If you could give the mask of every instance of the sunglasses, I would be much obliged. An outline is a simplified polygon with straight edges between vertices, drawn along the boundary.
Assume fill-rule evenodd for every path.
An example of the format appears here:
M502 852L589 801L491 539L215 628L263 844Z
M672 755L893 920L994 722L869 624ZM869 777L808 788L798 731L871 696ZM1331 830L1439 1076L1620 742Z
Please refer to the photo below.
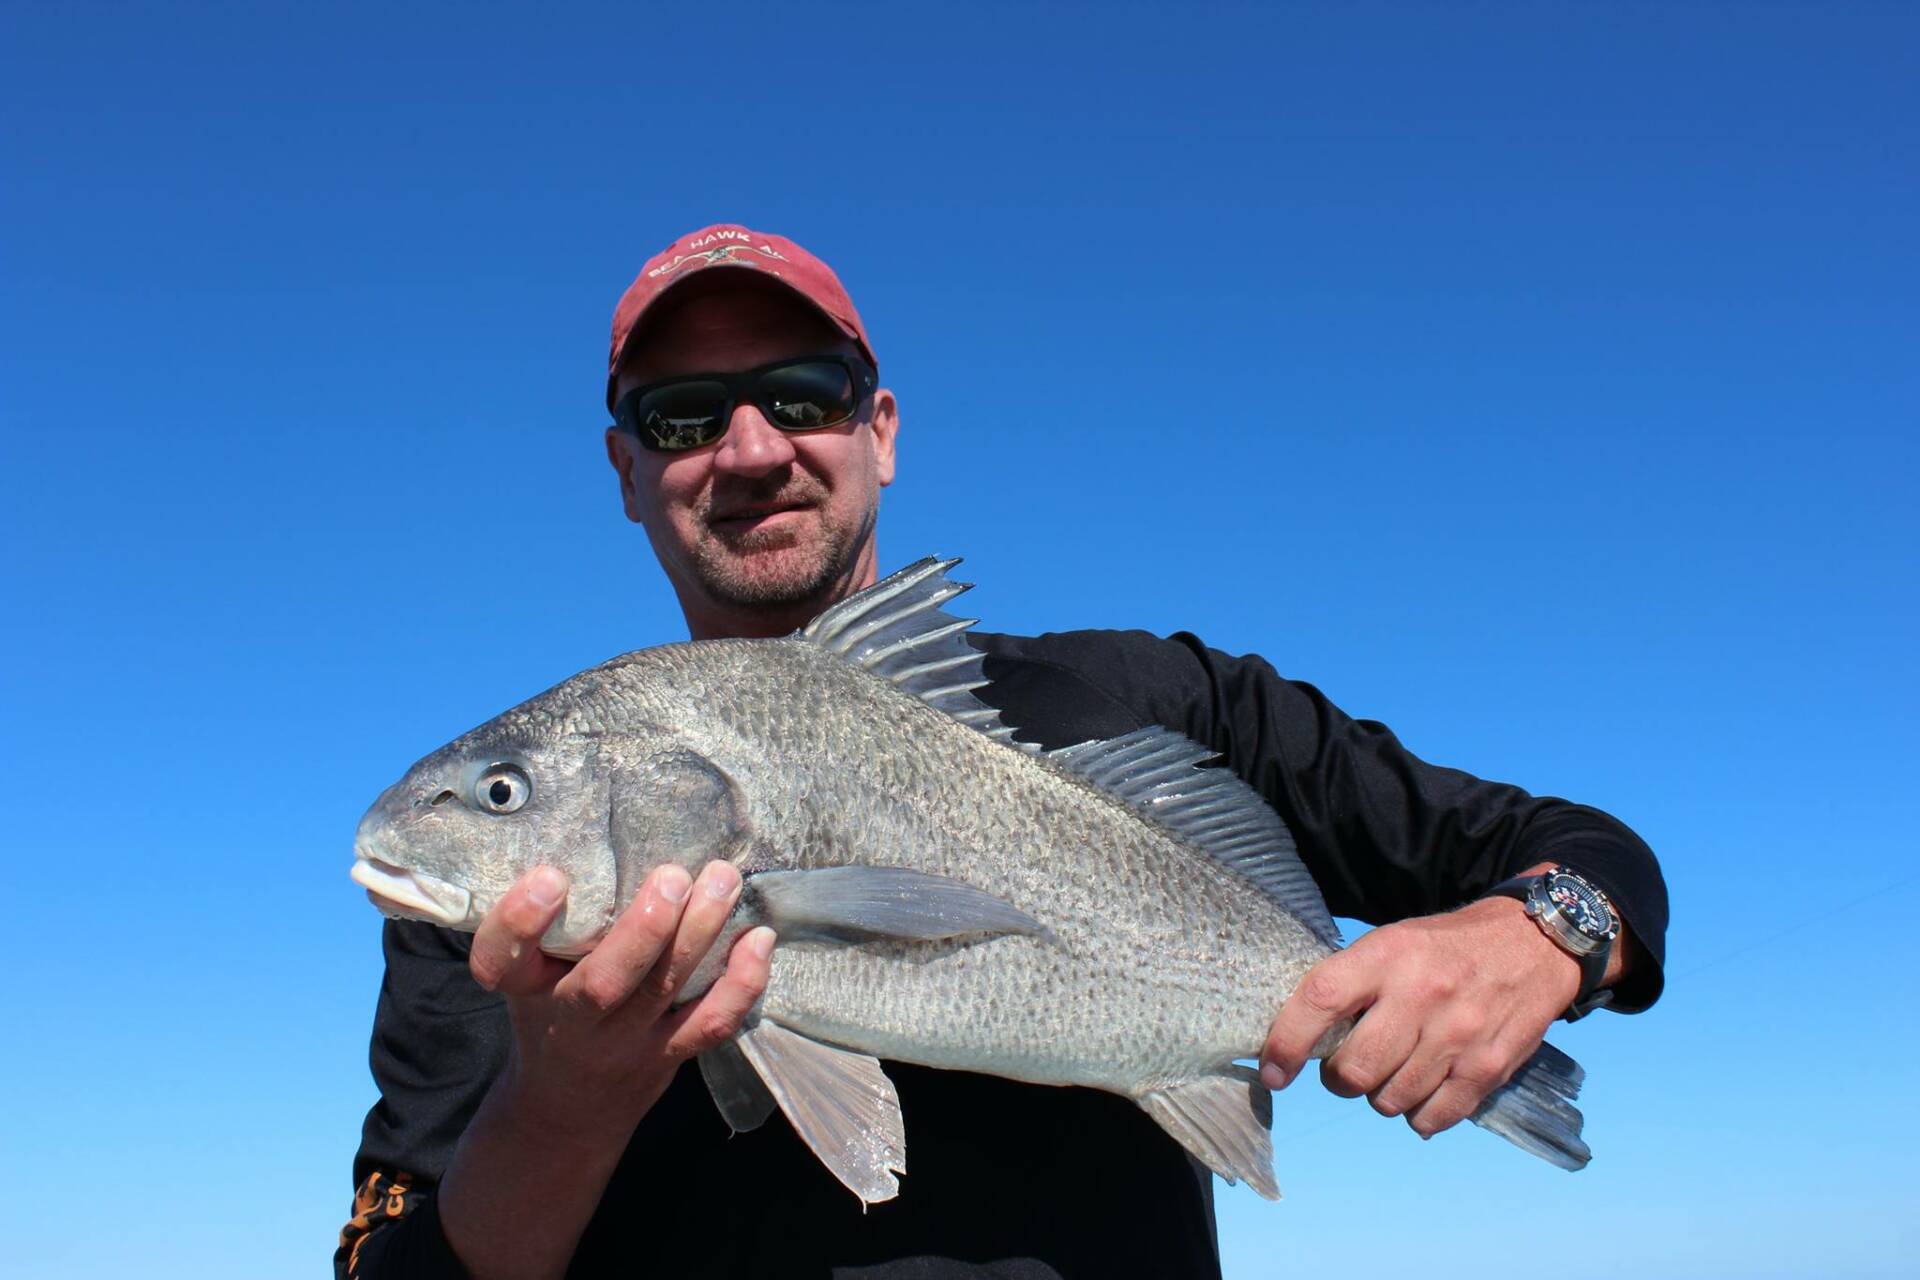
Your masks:
M621 397L615 407L616 426L635 435L642 447L659 452L687 451L713 443L725 435L737 403L753 403L773 426L785 432L803 433L835 426L850 420L876 385L876 370L855 358L833 355L787 359L736 373L705 373L662 380L634 388Z

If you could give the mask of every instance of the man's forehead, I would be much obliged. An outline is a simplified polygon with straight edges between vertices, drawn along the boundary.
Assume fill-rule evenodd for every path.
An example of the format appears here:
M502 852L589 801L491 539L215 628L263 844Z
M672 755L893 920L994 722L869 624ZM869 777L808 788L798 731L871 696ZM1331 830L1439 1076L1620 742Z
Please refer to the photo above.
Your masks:
M779 283L742 271L705 271L700 276L719 279L692 278L662 299L629 340L619 368L623 381L633 373L676 372L683 366L722 372L732 366L745 368L789 355L828 352L857 353L858 348L810 304Z

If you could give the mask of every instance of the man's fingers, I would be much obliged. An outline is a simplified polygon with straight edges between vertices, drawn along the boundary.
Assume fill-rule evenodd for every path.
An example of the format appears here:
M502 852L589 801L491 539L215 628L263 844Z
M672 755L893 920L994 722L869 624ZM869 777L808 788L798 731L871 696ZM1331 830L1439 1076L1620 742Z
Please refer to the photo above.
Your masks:
M1518 1063L1508 1064L1505 1057L1490 1047L1469 1052L1456 1059L1446 1079L1428 1099L1411 1110L1407 1116L1408 1124L1424 1138L1429 1138L1470 1116L1488 1094L1504 1083Z
M1377 967L1349 951L1335 953L1311 969L1277 1014L1262 1056L1261 1079L1269 1088L1280 1089L1296 1077L1327 1032L1371 1003L1378 991L1379 977Z
M705 1052L737 1034L744 1019L765 991L770 971L770 956L775 939L774 930L762 925L751 930L738 939L729 954L725 972L701 998L674 1012L660 1024L666 1035L666 1052L671 1056L684 1059Z
M670 947L657 961L640 989L656 1015L672 1001L707 955L731 915L742 887L739 871L724 859L708 863L698 876Z
M1432 1040L1422 1038L1416 1045L1413 1051L1385 1083L1369 1092L1369 1100L1376 1111L1385 1116L1407 1115L1415 1111L1430 1098L1447 1078L1449 1061Z
M541 953L537 943L559 913L567 891L567 878L554 867L534 867L487 913L476 932L470 951L469 967L474 978L483 988L509 995L525 995L550 989L567 971L568 965Z
M1418 1020L1394 1012L1388 1004L1376 1003L1360 1020L1335 1053L1321 1063L1321 1079L1329 1090L1337 1095L1350 1098L1373 1093L1398 1072L1414 1052L1420 1036Z
M673 939L692 888L691 878L683 867L665 863L650 872L632 903L622 912L605 937L556 988L555 993L568 1006L590 1018L604 1017L625 1004L645 979Z

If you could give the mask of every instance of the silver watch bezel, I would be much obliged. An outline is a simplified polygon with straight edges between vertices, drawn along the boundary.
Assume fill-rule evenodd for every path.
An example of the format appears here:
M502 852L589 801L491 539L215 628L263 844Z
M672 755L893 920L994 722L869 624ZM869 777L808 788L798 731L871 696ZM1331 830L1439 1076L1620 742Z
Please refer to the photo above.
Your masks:
M1537 878L1530 887L1525 909L1547 935L1565 950L1576 956L1585 957L1601 951L1617 939L1620 928L1619 916L1605 892L1578 874L1563 870L1553 870ZM1554 882L1572 881L1582 891L1596 899L1605 909L1610 928L1598 938L1586 932L1551 895Z

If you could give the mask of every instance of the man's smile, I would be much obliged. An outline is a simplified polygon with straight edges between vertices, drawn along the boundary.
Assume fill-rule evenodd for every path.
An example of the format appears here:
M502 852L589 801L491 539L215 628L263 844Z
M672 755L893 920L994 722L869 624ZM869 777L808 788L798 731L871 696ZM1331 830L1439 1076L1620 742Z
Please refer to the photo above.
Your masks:
M737 511L724 516L717 516L710 519L710 526L720 533L744 533L791 523L809 508L809 504L790 504Z

